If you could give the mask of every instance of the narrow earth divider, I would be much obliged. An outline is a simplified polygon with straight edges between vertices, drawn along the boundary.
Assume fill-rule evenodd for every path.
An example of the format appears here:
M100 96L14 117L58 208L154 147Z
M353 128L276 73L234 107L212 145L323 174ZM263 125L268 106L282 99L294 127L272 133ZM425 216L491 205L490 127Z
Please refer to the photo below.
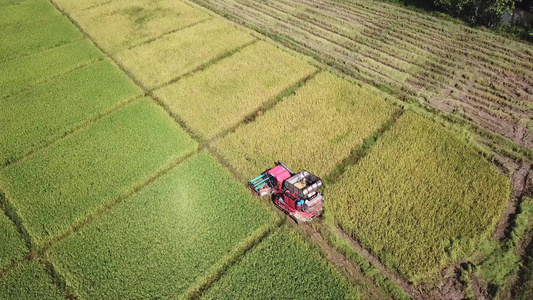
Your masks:
M66 282L66 281L62 274L59 273L55 267L51 262L46 254L39 258L39 261L44 267L45 272L49 275L53 283L57 286L58 290L63 291L64 295L66 299L76 299L78 298L70 289Z

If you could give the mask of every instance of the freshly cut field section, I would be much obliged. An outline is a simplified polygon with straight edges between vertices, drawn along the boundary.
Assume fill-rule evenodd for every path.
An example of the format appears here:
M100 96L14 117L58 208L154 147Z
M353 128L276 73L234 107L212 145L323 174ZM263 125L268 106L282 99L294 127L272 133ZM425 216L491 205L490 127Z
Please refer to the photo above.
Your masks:
M81 39L82 35L67 17L56 17L40 22L38 26L30 23L26 24L11 24L2 26L0 33L0 62L41 51L45 49L67 43L76 40Z
M379 256L384 262L415 283L432 278L446 264L462 258L475 248L479 241L489 237L509 199L511 185L509 179L502 175L488 162L475 151L443 128L413 113L407 112L373 147L370 154L348 169L338 183L325 190L329 200L327 205L343 228Z
M81 66L95 60L103 58L103 54L88 40L82 40L71 43L45 51L37 53L33 55L4 62L0 62L0 85L2 88L0 91L0 98L19 92L36 84L45 80Z
M48 300L55 299L64 299L64 295L62 293L53 282L51 277L47 274L42 265L41 265L35 260L21 264L13 270L11 270L0 278L0 299L7 299L14 300L18 299L22 300L33 299L44 299Z
M62 135L77 125L88 119L95 118L100 114L136 96L140 96L142 92L136 85L113 64L105 60L66 74L57 79L16 96L0 99L0 128L4 129L0 131L0 166L20 157L33 148L44 145L52 139Z
M227 270L224 274L202 298L209 299L352 299L359 298L356 292L340 274L331 268L318 252L318 248L313 248L306 243L295 233L290 228L283 226L263 241L251 251L245 255L241 261Z
M156 95L162 99L172 112L182 118L192 130L207 139L236 124L263 104L316 70L313 66L272 45L260 41L243 49L237 53L211 66L204 71L183 79L171 85L156 91Z
M165 36L156 41L117 53L116 58L146 86L152 88L159 86L191 71L205 63L227 53L233 49L253 41L254 37L238 29L229 22L216 19L210 20Z
M157 299L177 296L184 292L199 278L209 274L245 239L261 227L274 221L274 213L258 204L245 188L238 184L229 172L221 167L206 151L190 158L103 215L83 228L73 236L59 242L49 252L50 258L81 297L87 299Z
M182 131L164 111L147 98L130 104L81 131L68 137L60 142L52 145L17 163L9 166L0 172L2 187L8 199L13 203L31 236L39 243L54 237L68 229L104 204L114 200L144 181L165 166L195 149L196 143Z
M32 1L26 1L20 4L7 6L0 9L0 25L3 26L10 24L21 23L29 24L30 23L39 26L34 23L45 20L49 18L56 17L60 16L61 14L49 1L45 0L34 0Z
M1 211L0 216L0 270L9 266L13 262L23 257L28 251L26 247L25 243L22 239L11 220L5 215Z
M52 0L59 8L67 12L70 12L80 10L89 9L100 5L104 5L110 2L110 0Z
M297 90L296 94L287 98L253 122L249 123L214 143L214 148L240 173L246 178L252 179L262 171L272 166L273 162L281 160L296 170L304 168L320 176L325 176L354 149L358 147L390 117L395 108L369 89L358 86L324 71L307 82L305 86Z
M177 0L119 0L87 10L72 13L73 17L91 36L95 38L98 44L108 51L114 52L135 45L173 30L188 26L203 19L210 18L206 13Z

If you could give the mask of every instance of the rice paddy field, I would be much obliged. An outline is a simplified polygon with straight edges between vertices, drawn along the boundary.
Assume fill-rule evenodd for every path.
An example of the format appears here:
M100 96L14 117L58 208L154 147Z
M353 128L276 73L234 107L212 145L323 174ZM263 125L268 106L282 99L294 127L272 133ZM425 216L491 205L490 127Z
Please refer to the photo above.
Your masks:
M527 299L532 294L533 186L533 72L533 46L488 32L376 0L321 1L175 0L0 0L0 223L0 299ZM304 169L324 179L325 214L309 224L297 224L267 200L252 196L246 184L280 159L295 171Z

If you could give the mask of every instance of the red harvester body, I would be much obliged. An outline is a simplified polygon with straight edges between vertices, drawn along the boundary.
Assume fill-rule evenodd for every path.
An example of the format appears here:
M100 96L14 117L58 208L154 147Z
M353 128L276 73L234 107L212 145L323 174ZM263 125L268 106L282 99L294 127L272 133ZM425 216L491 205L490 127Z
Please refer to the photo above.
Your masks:
M325 200L324 196L317 189L322 186L322 182L320 178L304 170L298 173L294 173L284 164L278 160L278 165L268 170L259 176L249 181L249 186L252 192L261 197L268 195L272 195L274 203L298 222L309 222L323 213L323 203Z

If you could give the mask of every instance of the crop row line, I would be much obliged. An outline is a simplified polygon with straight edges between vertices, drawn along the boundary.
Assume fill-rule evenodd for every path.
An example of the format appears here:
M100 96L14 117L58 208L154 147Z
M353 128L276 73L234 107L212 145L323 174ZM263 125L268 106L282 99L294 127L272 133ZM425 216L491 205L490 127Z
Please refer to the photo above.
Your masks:
M82 9L76 11L80 11L81 12L91 10L98 7L104 6L113 2L113 0L108 0L110 1L107 1L90 6L86 7Z

